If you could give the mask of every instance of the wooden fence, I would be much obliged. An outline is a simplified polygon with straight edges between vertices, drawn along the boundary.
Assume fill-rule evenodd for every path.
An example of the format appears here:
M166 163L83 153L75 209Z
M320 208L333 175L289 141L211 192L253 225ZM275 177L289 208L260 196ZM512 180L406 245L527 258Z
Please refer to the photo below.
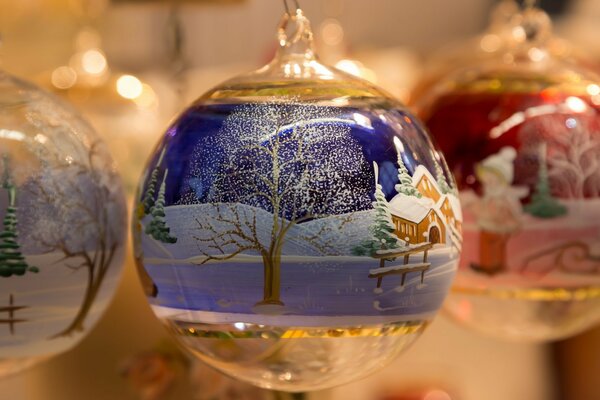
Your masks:
M0 314L8 314L6 318L0 318L0 325L7 324L11 335L14 335L15 331L15 324L27 321L24 319L19 319L15 317L15 313L20 310L27 308L27 306L19 306L15 305L14 295L10 293L9 298L9 305L6 307L0 307Z

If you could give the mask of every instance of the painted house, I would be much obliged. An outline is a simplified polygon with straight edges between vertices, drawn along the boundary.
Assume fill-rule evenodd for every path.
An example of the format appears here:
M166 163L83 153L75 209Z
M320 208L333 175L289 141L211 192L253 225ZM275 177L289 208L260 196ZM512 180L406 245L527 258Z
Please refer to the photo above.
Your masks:
M462 213L459 201L455 196L447 195L443 195L440 199L436 205L436 207L444 216L448 225L454 227L458 232L462 232Z
M422 195L427 198L432 199L436 204L442 196L442 193L436 181L426 168L422 166L418 166L415 171L412 178L413 184Z
M412 244L417 244L426 242L437 243L446 243L446 228L444 216L440 214L438 210L433 207L434 203L425 199L419 199L413 196L407 196L400 193L390 201L390 210L392 217L392 221L396 229L396 233L400 239L404 240Z
M399 238L413 244L428 242L434 243L447 243L448 231L460 232L462 228L462 214L459 201L453 194L443 194L438 185L436 180L424 166L418 166L412 176L413 184L423 196L420 198L399 194L389 201L392 220Z

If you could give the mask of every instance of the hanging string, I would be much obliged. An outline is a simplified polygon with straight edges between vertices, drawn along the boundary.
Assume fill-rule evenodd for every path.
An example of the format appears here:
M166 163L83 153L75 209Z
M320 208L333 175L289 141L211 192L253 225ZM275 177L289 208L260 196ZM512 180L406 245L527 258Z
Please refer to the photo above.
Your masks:
M294 3L283 0L285 11L278 28L277 38L280 45L283 48L293 49L293 52L300 52L306 59L310 58L314 58L313 39L313 34L311 29L309 20L304 15L298 0L293 0ZM292 12L292 6L297 7Z
M288 0L283 0L284 5L286 12L289 16L290 16L294 15L290 12L290 8L288 4ZM295 9L296 11L300 9L301 9L300 5L298 0L294 0L294 2L296 9Z
M185 55L185 33L183 27L183 23L181 15L181 0L172 0L170 3L170 10L165 29L166 30L167 44L169 52L169 56L170 66L172 71L176 89L180 103L185 100L186 89L188 86L185 77L186 70L188 69L188 64ZM181 106L185 105L182 102Z

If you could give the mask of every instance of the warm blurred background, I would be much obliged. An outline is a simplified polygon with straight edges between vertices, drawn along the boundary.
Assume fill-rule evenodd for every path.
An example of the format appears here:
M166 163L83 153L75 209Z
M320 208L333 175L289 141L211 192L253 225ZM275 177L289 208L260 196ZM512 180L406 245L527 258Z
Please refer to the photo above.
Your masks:
M274 29L283 10L280 0L0 0L1 67L10 73L33 81L72 102L92 123L109 144L119 164L129 195L133 195L136 180L154 143L177 111L210 87L231 76L255 68L268 60L275 47ZM600 329L563 342L547 345L514 344L481 337L440 316L417 344L387 369L368 379L325 392L293 397L264 392L226 380L205 367L190 362L173 343L151 313L138 282L133 263L129 260L119 291L105 317L77 349L0 382L0 400L129 399L250 399L305 398L319 400L399 400L406 399L441 400L551 400L555 399L586 400L600 399ZM328 63L372 80L405 102L425 72L436 68L436 56L468 46L486 27L495 0L394 0L302 0L301 4L316 29L321 56ZM586 63L600 71L600 0L553 0L540 3L552 16L558 33L575 44L569 51L585 55Z

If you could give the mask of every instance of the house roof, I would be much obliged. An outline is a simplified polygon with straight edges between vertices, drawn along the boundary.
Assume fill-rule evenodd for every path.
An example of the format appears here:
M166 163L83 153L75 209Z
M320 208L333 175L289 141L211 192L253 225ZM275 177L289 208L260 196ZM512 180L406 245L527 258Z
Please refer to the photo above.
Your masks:
M437 209L441 210L443 204L447 199L456 219L460 221L463 219L461 206L460 205L459 199L455 196L451 194L444 194L438 201L436 205Z
M447 199L457 220L462 221L462 212L458 198L452 194L442 194L436 179L431 174L426 167L419 165L415 170L412 179L413 184L415 187L422 178L427 178L432 187L439 193L440 198L436 204L433 199L424 196L420 198L403 194L399 194L392 198L389 203L391 214L418 224L433 210L440 219L444 220L441 210L442 205Z
M431 184L440 195L442 195L442 191L440 189L436 179L429 171L424 165L418 165L415 170L412 177L412 184L416 187L420 180L425 176Z
M428 214L432 208L431 205L427 207L427 202L414 196L408 196L404 194L399 194L392 198L389 203L391 214L404 219L417 223L421 222Z

